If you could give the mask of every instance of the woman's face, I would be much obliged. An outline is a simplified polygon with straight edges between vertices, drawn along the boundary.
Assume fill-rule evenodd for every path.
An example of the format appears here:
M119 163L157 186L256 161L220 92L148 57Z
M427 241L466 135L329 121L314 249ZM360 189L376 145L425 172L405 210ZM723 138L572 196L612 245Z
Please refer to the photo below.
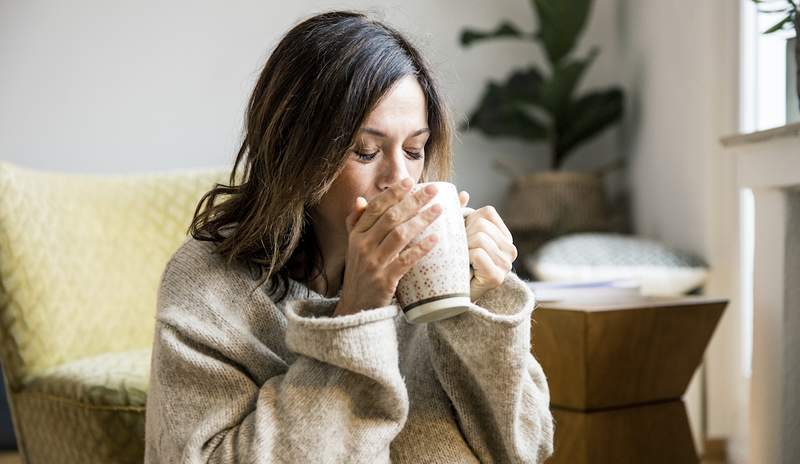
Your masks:
M427 122L426 100L418 81L412 76L406 76L394 85L367 117L356 136L356 142L348 151L348 158L343 169L314 211L314 221L318 231L323 231L326 235L332 233L346 240L347 234L344 220L353 209L357 196L362 196L369 201L389 186L409 176L416 183L421 179L424 163L424 148L430 133Z

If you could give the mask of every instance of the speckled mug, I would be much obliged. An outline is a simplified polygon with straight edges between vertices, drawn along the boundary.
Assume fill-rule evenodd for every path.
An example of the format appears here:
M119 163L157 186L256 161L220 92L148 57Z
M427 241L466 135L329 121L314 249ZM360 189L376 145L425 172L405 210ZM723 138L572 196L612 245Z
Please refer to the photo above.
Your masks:
M410 243L414 245L435 232L439 239L434 248L400 279L397 287L396 298L408 321L414 323L425 323L445 319L462 313L471 305L470 296L470 281L471 277L468 245L463 217L475 210L461 207L456 187L452 183L442 182L430 182L416 185L411 191L417 191L430 184L436 185L439 193L424 207L427 208L437 203L443 207L442 214Z

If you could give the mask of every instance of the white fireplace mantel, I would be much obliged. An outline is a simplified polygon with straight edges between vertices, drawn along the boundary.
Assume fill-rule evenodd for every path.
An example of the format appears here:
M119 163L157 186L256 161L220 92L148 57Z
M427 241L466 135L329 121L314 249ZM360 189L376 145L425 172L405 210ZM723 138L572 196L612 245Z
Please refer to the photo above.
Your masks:
M777 129L727 137L722 140L726 152L733 156L736 174L736 185L739 190L748 189L753 193L755 215L752 292L753 301L752 374L750 382L748 439L749 463L800 463L800 124L792 124Z

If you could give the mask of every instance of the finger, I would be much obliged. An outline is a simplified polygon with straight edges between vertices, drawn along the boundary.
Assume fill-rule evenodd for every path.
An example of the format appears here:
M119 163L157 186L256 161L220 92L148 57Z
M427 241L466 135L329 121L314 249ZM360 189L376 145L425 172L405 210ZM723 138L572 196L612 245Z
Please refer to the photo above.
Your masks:
M443 210L442 205L435 204L430 207L420 212L409 220L393 229L383 240L379 245L378 252L383 258L390 258L396 256L426 228L440 216Z
M438 235L432 234L420 242L402 251L397 257L388 267L391 276L395 276L398 280L412 268L415 264L432 250L433 250L438 242Z
M417 215L423 207L433 199L439 189L434 185L428 185L424 188L418 190L412 194L407 194L401 202L397 203L386 210L369 231L370 236L369 240L373 243L378 244L382 242L388 235L394 233L396 229ZM409 241L417 235L409 237Z
M493 261L486 251L480 248L470 250L470 262L475 271L474 274L479 283L497 286L501 285L507 273L494 265Z
M496 265L505 271L510 271L512 268L512 261L511 254L500 249L495 241L487 234L481 231L476 233L469 237L469 249L482 248L491 257L495 265Z
M354 231L362 233L370 229L384 213L389 208L402 200L413 185L413 181L408 177L400 182L388 188L372 199L368 204L366 209L359 219L355 224Z
M462 208L467 206L466 205L468 204L470 196L468 192L466 191L461 191L459 194L459 198L461 205Z
M351 231L359 219L362 215L367 205L367 201L364 197L358 196L353 209L346 219L346 225L348 233Z
M486 206L481 208L476 211L477 215L485 218L497 226L497 227L513 244L513 239L512 235L510 231L507 227L497 211L493 206Z
M476 218L468 217L466 229L468 238L480 232L488 234L501 250L509 255L512 261L517 258L517 249L507 237L495 224L484 217L478 217Z

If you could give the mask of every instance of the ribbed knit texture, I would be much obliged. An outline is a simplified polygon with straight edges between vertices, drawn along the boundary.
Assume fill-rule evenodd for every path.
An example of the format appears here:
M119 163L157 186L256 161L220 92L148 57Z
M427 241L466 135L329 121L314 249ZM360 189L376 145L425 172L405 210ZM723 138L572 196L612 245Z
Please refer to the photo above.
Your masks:
M160 288L146 417L146 463L496 463L541 462L552 453L554 428L549 408L549 393L543 370L530 353L530 317L535 303L531 291L512 273L500 287L486 293L470 311L450 319L423 325L408 324L396 304L341 317L331 317L338 300L325 298L291 280L288 298L276 306L264 286L253 291L257 282L242 268L225 269L222 258L212 253L214 245L189 238L168 263Z

